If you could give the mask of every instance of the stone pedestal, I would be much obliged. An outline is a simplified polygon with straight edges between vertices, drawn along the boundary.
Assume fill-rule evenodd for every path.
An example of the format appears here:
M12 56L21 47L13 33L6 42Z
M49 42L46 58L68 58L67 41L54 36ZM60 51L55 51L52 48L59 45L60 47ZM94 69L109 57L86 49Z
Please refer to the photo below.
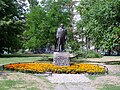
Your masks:
M63 66L69 66L70 64L69 55L71 55L67 52L54 52L53 57L53 63L54 65Z

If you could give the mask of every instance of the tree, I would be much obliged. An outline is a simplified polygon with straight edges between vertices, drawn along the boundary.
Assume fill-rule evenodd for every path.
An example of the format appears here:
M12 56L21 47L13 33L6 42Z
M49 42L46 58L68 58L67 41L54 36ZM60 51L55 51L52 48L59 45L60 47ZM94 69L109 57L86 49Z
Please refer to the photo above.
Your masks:
M30 11L26 16L27 20L26 22L26 26L28 26L28 28L24 33L24 37L25 35L26 40L24 44L25 49L26 48L33 49L43 48L46 47L47 44L54 45L55 43L56 33L57 29L62 22L66 27L69 27L71 22L70 21L71 15L69 5L71 0L57 0L59 1L51 0L42 0L42 2L38 5L38 4L33 6L35 7L30 7Z
M8 51L9 54L9 51L13 51L19 49L20 47L21 46L22 46L20 42L21 42L20 39L21 36L24 29L24 25L22 21L22 17L21 17L23 13L22 14L22 10L21 12L22 8L20 8L20 4L15 0L1 0L0 3L0 44L1 42L0 47L0 52L4 52L2 51L4 50Z
M109 55L111 51L111 49L115 48L115 47L120 45L120 33L117 32L120 32L120 20L119 22L120 16L120 1L118 0L98 0L100 1L96 0L81 0L80 3L79 7L78 8L79 13L80 11L81 18L80 22L82 23L83 28L85 28L84 35L92 39L94 45L99 48L104 49L109 51Z
M30 13L27 14L26 17L27 18L26 25L28 28L24 33L24 35L26 39L25 44L24 42L24 47L32 49L35 49L39 47L44 47L45 44L46 46L46 40L47 42L46 37L47 39L49 35L47 34L49 34L47 29L48 25L47 27L47 22L44 22L47 20L46 13L39 5L35 6L33 9L32 7Z

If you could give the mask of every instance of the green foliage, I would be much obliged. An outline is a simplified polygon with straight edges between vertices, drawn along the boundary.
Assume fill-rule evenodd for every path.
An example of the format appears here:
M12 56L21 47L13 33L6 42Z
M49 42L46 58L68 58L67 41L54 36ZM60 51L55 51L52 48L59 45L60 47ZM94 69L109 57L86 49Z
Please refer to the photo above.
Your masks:
M108 50L112 49L112 48L117 46L120 45L120 33L117 32L120 32L120 20L119 22L120 16L120 0L98 0L100 1L96 0L81 0L80 3L80 4L77 8L81 16L81 19L79 23L78 22L78 27L80 28L84 28L83 32L86 37L88 37L92 38L93 44L98 48L102 48Z
M46 44L47 40L45 40L47 36L48 37L50 36L45 33L48 32L49 32L46 28L45 26L47 26L47 22L46 25L44 21L48 20L47 19L45 11L39 6L35 6L37 7L31 8L31 12L26 15L27 19L26 24L28 27L28 28L24 33L24 37L25 35L26 40L24 44L24 45L26 48L30 48L32 49L38 47L42 47Z
M102 55L99 53L92 50L88 50L90 51L86 52L86 56L84 57L89 58L102 58Z
M88 58L102 58L102 55L99 53L95 51L91 50L85 51L84 49L83 51L81 50L74 53L77 55L79 55L79 57Z
M67 48L70 47L71 47L71 51L68 52L72 53L76 51L79 50L80 46L78 42L72 39L71 39L67 45L68 45Z
M56 36L56 31L60 24L62 23L66 26L69 26L70 24L71 13L70 12L69 4L71 0L60 0L56 1L50 0L42 0L41 4L39 5L33 5L35 6L30 8L30 12L26 15L27 20L27 24L25 24L29 27L28 28L24 33L24 35L26 39L24 45L25 48L35 49L40 48L47 47L45 46L49 43L50 45L54 45Z
M24 25L23 24L21 14L22 16L22 11L19 10L23 8L19 8L20 4L18 4L18 2L14 0L1 0L0 3L0 44L1 42L0 47L0 52L2 52L2 51L7 49L8 47L10 51L13 51L19 49L21 45L22 45L20 40L21 36L22 33L24 29Z

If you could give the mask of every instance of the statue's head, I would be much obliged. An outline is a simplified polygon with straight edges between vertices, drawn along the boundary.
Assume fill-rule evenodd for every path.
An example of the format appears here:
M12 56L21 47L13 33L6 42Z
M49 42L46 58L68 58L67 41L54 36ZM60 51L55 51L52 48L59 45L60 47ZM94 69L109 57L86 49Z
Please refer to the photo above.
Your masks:
M61 23L61 25L59 26L63 27L65 26Z

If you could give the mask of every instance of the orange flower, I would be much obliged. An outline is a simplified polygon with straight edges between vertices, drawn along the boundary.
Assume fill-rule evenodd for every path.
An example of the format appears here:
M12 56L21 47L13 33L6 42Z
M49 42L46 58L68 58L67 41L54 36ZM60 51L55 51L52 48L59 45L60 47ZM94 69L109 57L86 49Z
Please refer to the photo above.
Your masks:
M76 64L69 66L56 66L52 64L48 63L39 63L35 62L37 63L24 63L12 64L4 65L4 68L9 69L11 69L23 71L30 71L42 73L51 71L55 73L58 73L56 72L61 73L73 73L71 74L80 73L105 73L106 71L106 69L102 66L97 65L93 64L81 63L83 64Z

